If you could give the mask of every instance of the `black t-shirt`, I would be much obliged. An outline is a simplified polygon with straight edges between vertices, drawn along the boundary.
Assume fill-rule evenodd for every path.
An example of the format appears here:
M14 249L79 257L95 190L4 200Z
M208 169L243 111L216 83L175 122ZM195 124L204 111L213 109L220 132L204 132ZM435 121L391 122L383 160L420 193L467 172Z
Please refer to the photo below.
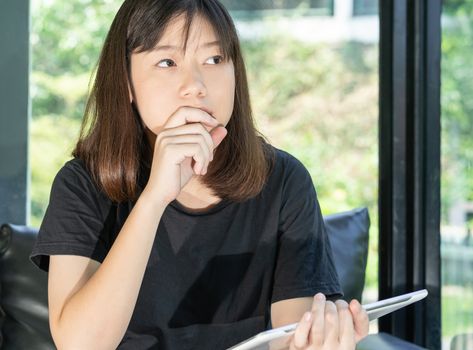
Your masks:
M343 296L332 259L332 254L312 180L306 168L293 156L275 148L276 157L273 170L259 195L242 203L223 200L208 210L196 212L187 210L176 200L168 205L159 224L134 311L129 326L118 349L225 349L266 329L270 321L270 304L281 300L312 296L318 292L322 292L332 298ZM96 186L81 160L73 159L65 164L54 180L49 204L34 247L30 256L31 262L48 272L49 255L80 255L102 262L105 258L133 206L133 202L114 204Z

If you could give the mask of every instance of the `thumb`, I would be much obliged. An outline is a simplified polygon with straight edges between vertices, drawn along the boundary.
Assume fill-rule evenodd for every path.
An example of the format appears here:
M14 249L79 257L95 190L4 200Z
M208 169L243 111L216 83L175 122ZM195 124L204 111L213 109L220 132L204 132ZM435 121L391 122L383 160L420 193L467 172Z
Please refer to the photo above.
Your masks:
M219 125L209 132L213 141L215 148L221 143L226 136L228 132L226 128L221 125Z

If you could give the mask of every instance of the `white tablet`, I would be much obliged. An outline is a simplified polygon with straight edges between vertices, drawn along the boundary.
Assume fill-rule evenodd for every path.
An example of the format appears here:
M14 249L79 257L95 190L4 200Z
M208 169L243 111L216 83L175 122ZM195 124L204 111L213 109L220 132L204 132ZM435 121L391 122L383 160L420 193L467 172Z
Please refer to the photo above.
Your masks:
M277 328L262 332L226 350L283 350L288 349L291 338L290 336L294 333L298 323L295 323ZM367 312L370 321L378 318L413 303L423 299L427 296L428 293L426 289L394 297L368 304L362 306Z

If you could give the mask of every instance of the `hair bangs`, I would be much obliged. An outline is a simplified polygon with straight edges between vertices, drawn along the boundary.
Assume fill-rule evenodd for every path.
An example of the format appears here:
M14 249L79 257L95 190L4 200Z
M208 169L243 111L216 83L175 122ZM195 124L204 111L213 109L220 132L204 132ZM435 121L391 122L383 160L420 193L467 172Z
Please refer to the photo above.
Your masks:
M181 16L185 15L185 24L182 33L184 42L183 51L186 50L189 38L190 29L197 15L199 15L212 26L220 47L225 59L230 58L233 62L236 57L236 48L238 44L238 39L236 31L230 16L225 8L217 1L203 1L181 0L159 1L153 0L154 6L150 6L149 1L144 3L142 7L135 12L130 21L128 30L127 47L127 58L134 52L139 53L150 51L156 46L161 39L169 23Z

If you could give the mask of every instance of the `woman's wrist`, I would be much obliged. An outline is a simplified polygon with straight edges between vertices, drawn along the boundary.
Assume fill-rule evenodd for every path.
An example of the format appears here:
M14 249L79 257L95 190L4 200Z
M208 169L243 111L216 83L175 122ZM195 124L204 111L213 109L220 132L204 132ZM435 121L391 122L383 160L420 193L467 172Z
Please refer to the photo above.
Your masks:
M166 200L154 192L149 189L149 188L145 187L139 198L139 200L147 203L152 206L157 210L164 211L167 206L169 205L170 201Z

